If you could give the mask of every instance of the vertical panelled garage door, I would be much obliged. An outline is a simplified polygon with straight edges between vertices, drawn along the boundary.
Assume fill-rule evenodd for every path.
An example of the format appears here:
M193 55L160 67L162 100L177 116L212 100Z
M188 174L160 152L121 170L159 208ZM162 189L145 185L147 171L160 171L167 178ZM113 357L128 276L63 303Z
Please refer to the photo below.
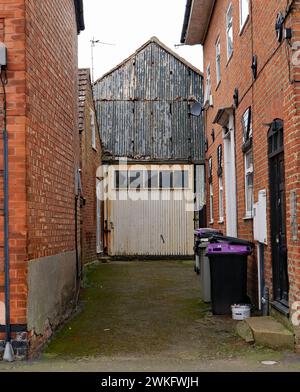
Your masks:
M108 251L111 256L184 256L193 254L194 206L194 179L193 166L183 165L166 166L162 165L149 165L141 166L134 165L123 168L119 166L109 171L112 199L106 202L107 225L109 230L108 241Z

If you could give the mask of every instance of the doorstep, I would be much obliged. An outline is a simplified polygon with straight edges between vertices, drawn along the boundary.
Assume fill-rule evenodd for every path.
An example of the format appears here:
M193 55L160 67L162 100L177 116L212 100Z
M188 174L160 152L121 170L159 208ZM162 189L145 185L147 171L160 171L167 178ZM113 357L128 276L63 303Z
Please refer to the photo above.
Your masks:
M294 334L273 318L268 316L269 317L254 317L250 318L238 323L237 328L237 333L247 342L254 342L259 345L278 350L294 350L295 346L295 339Z

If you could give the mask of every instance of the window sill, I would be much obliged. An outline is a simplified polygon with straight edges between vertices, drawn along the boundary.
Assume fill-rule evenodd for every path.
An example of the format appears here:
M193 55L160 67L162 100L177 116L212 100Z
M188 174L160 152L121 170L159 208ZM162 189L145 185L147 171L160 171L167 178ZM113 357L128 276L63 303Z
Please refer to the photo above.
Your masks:
M218 224L224 224L224 219L220 220L219 219Z
M221 79L217 84L215 91L216 89L216 92L219 88L221 84Z
M96 152L97 152L97 148L92 146L92 149Z
M242 219L245 221L249 221L254 219L252 214L251 216L249 215L248 217L247 215Z
M213 225L214 224L214 220L213 220L209 222L209 225Z

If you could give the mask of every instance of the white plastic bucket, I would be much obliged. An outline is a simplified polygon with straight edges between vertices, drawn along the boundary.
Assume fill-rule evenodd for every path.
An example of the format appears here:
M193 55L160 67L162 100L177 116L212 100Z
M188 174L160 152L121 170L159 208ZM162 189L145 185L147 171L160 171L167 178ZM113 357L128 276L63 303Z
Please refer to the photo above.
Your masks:
M241 321L251 317L251 306L249 305L233 305L231 306L232 312L232 317L234 320L238 320Z

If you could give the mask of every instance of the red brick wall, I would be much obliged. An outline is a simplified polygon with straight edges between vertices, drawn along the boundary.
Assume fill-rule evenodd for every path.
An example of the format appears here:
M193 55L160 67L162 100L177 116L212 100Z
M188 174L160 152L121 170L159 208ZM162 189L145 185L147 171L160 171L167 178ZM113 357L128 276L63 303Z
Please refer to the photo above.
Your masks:
M286 135L285 143L286 163L286 168L285 172L286 178L287 206L287 224L289 260L289 275L291 284L290 293L290 304L298 302L298 321L300 322L300 258L300 235L299 231L300 223L300 131L299 133L300 125L300 1L296 0L294 5L295 9L290 19L290 23L293 29L293 43L297 51L292 51L292 54L295 55L295 60L299 60L297 64L292 65L290 78L294 82L288 86L284 92L284 116L286 120L286 127L290 130ZM296 191L297 197L297 211L298 239L295 241L292 236L291 223L290 191ZM300 354L300 328L296 329L297 341L297 349ZM297 309L295 306L291 313L293 314Z
M77 119L77 33L73 0L0 0L0 40L4 41L8 49L8 65L7 104L9 144L9 194L10 234L11 324L26 324L27 290L27 266L28 260L74 250L74 187L75 163L79 166L79 141ZM0 220L0 301L4 301L3 235L3 216ZM3 203L3 181L0 177L0 209ZM0 142L0 169L3 168L2 137Z
M204 70L206 71L207 63L211 64L213 107L206 112L206 131L209 142L207 157L213 156L215 169L217 164L217 146L222 143L222 130L220 126L212 124L218 109L233 105L233 94L236 86L239 91L240 102L235 114L237 190L238 220L238 235L242 238L253 240L253 220L244 220L245 212L245 196L244 159L242 151L242 133L241 118L246 109L251 105L253 116L254 189L255 203L258 197L258 191L262 189L269 189L267 138L268 128L263 124L272 122L276 118L284 119L286 169L286 192L288 247L290 290L290 305L300 298L300 262L299 241L292 241L291 235L290 212L290 190L298 190L298 224L299 222L299 161L300 157L299 148L299 112L300 108L299 95L299 83L291 84L289 78L289 62L292 53L284 40L281 45L277 42L274 28L277 13L286 9L287 1L271 0L267 2L258 0L252 0L252 13L241 34L239 23L239 1L232 1L234 8L233 24L234 34L234 50L232 58L227 63L225 20L225 13L230 1L226 0L218 0L214 10L210 26L204 46ZM249 264L249 293L255 301L257 297L257 258L253 257ZM295 1L294 7L298 7L286 21L286 27L293 27L294 33L294 40L300 41L300 25L299 20L300 1ZM221 38L221 84L216 87L215 44L219 34ZM225 225L218 225L218 178L214 169L214 195L215 227L220 227L225 231ZM270 246L266 246L266 284L272 291L272 274ZM254 83L250 67L253 53L258 56L258 77ZM270 219L268 202L268 242L270 245ZM213 127L217 136L216 141L212 143L211 132ZM298 74L294 77L300 79L298 67Z
M46 0L39 2L32 0L26 0L26 28L27 39L26 54L28 71L27 76L27 138L26 149L27 153L28 231L28 255L30 259L53 255L74 249L74 190L75 162L78 162L79 142L77 120L77 34L75 21L73 0Z
M86 202L84 207L82 209L82 231L81 233L82 259L84 263L92 262L97 259L96 244L96 214L97 210L96 189L96 174L97 170L101 164L101 144L97 124L96 112L95 115L96 137L96 150L92 148L92 133L90 119L90 111L95 111L89 76L86 88L83 127L80 138L81 142L81 158L82 178L83 196Z
M0 40L6 44L8 51L8 69L7 73L8 83L6 87L7 95L7 115L9 142L9 210L10 220L9 224L10 238L10 263L11 293L11 323L20 324L26 323L26 297L27 289L25 277L26 276L27 258L26 250L27 246L26 219L26 178L25 133L25 88L25 15L24 0L12 0L10 1L0 1ZM0 224L0 300L4 302L4 269L3 244L3 217L1 211ZM3 208L3 178L0 176L0 208ZM1 134L0 141L0 169L3 169L3 143ZM3 96L1 91L1 112L3 107L2 100ZM1 113L1 129L3 117Z

